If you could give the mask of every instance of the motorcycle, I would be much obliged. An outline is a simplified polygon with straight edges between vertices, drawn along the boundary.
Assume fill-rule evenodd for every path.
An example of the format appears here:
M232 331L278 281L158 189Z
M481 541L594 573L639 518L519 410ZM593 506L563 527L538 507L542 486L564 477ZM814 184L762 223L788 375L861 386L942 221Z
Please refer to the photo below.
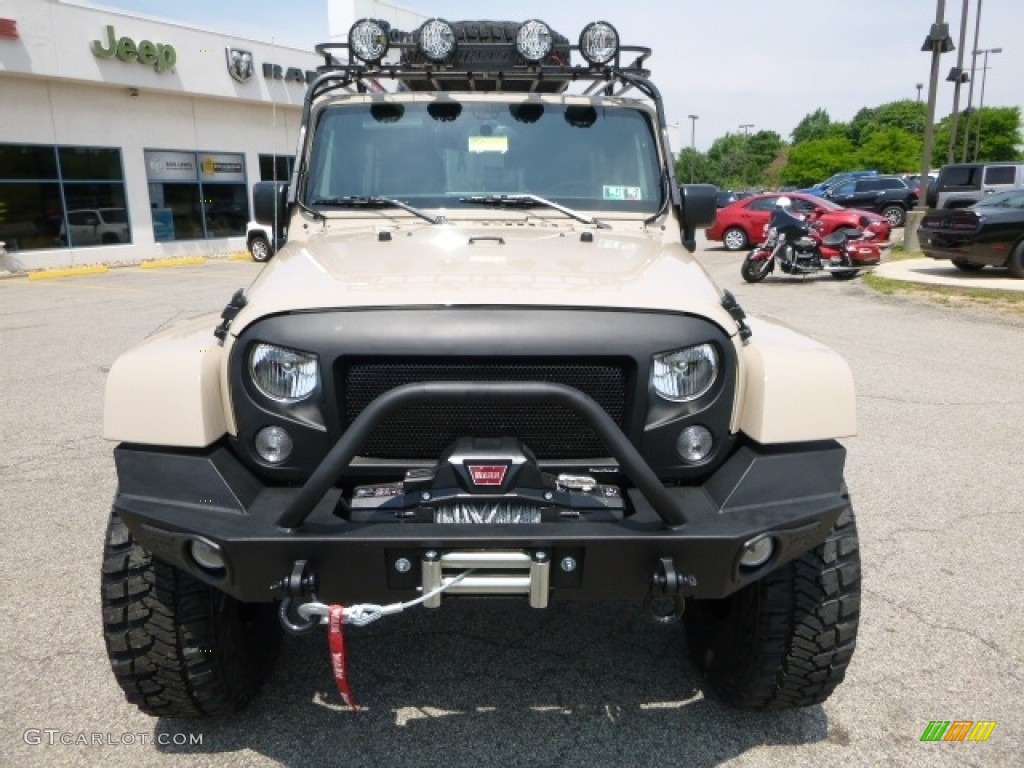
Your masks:
M828 235L820 234L824 223L811 219L798 218L782 207L774 211L766 229L766 239L745 257L740 272L744 280L751 283L759 282L775 269L776 260L784 273L793 275L826 272L836 279L849 280L881 263L881 248L871 240L875 233L852 228L836 230Z

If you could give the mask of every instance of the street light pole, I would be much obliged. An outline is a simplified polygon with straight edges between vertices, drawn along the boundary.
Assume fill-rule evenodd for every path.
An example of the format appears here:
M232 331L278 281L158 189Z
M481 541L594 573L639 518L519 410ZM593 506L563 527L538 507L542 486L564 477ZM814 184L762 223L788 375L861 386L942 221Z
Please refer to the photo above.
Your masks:
M744 132L743 159L742 174L744 187L748 185L747 178L747 156L748 152L749 130L750 128L754 127L754 124L742 124L739 126Z
M977 162L980 148L982 122L982 112L984 100L985 85L988 67L988 57L989 53L995 54L1003 52L1001 48L992 48L977 52L984 54L982 73L982 80L978 112L975 146L973 156L973 161Z
M959 109L960 87L967 77L963 69L963 57L964 53L969 9L969 0L963 0L959 42L956 67L952 68L946 80L954 83L954 96L951 117L951 129L947 155L949 163L953 163L955 159L955 150L958 128Z
M923 83L918 83L916 84L917 94L917 103L921 103L921 92L923 88Z
M931 52L931 61L927 110L924 130L921 169L922 188L926 188L926 182L931 168L934 137L934 126L938 77L941 54L955 49L949 34L948 24L944 23L945 0L937 0L936 21L932 24L921 48L922 52ZM927 209L927 194L922 194L914 211L909 212L904 227L904 241L907 252L917 251L920 247L917 235L917 228L924 216Z
M691 121L691 146L690 183L693 184L695 176L695 160L696 156L695 143L695 125L696 121L700 117L697 115L691 114L687 116Z
M969 142L971 123L973 112L973 93L974 87L977 56L979 52L978 47L982 4L983 0L978 0L978 4L975 21L975 25L974 40L972 50L971 70L969 82L968 105L965 110L966 120L964 131L964 143L962 153L961 162L966 162L969 146Z

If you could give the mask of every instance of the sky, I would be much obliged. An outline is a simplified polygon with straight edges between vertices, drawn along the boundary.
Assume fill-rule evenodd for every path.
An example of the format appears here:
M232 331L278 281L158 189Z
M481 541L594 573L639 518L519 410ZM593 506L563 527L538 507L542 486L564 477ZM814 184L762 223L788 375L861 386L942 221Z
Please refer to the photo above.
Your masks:
M944 79L957 63L963 0L601 0L433 0L405 0L398 5L450 20L482 18L509 20L540 18L574 42L588 21L605 20L616 26L623 44L650 46L652 78L664 97L668 122L679 125L678 140L706 152L713 140L731 132L775 130L785 141L803 117L822 107L834 121L848 121L862 108L917 97L927 102L932 55L920 51L942 1L956 51L941 55L936 96L936 120L951 113L954 87ZM305 49L328 40L327 3L340 0L91 0L91 4L116 8L220 32ZM1024 0L970 0L963 67L970 71L977 7L982 4L978 49L1003 48L1001 53L989 55L989 68L984 73L984 106L1024 106ZM980 103L983 56L977 57L973 105ZM961 87L960 108L967 106L969 85Z

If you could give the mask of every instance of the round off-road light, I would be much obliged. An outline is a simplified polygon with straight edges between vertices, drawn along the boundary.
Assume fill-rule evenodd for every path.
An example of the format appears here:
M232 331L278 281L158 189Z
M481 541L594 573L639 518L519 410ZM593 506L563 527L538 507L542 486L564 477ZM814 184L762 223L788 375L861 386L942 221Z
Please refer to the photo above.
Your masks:
M280 463L288 459L293 449L293 440L286 430L278 426L268 426L260 430L256 435L254 443L257 454L266 462L274 464Z
M225 567L225 560L220 546L205 539L194 539L190 542L189 549L189 553L196 564L205 569L211 571L223 570Z
M553 47L553 36L550 27L540 20L533 19L525 22L520 26L516 36L516 48L520 55L529 62L539 62L550 53Z
M609 23L602 21L590 23L582 30L579 41L580 52L584 59L592 64L602 65L608 63L617 55L619 46L619 37L615 28Z
M713 445L713 437L709 429L701 425L691 425L682 430L677 439L676 446L678 454L684 461L696 463L705 460L711 452Z
M449 58L455 49L456 41L454 31L450 23L440 18L433 18L423 23L418 31L419 46L424 56L435 62L442 62Z
M743 553L740 559L740 566L751 569L756 568L764 564L770 559L774 552L774 543L771 537L767 536L760 536L749 541L744 544Z
M351 27L348 38L350 49L354 56L366 63L377 63L387 54L389 47L389 41L388 30L381 22L366 18L358 21Z

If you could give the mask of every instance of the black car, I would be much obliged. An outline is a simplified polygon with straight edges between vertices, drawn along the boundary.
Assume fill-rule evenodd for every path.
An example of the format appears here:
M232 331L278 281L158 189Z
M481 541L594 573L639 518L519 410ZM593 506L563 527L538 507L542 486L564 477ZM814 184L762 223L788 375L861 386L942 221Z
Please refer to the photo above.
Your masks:
M1024 278L1024 190L1013 190L993 195L967 208L959 209L929 209L918 230L922 252L933 259L950 259L955 267L965 271L977 271L985 266L1006 267L1014 277Z
M736 193L731 190L719 190L716 194L716 208L722 208L728 206L739 199Z
M843 207L874 211L886 217L893 227L902 226L906 219L906 212L918 204L918 194L901 177L879 175L848 180L837 184L827 189L822 196Z

